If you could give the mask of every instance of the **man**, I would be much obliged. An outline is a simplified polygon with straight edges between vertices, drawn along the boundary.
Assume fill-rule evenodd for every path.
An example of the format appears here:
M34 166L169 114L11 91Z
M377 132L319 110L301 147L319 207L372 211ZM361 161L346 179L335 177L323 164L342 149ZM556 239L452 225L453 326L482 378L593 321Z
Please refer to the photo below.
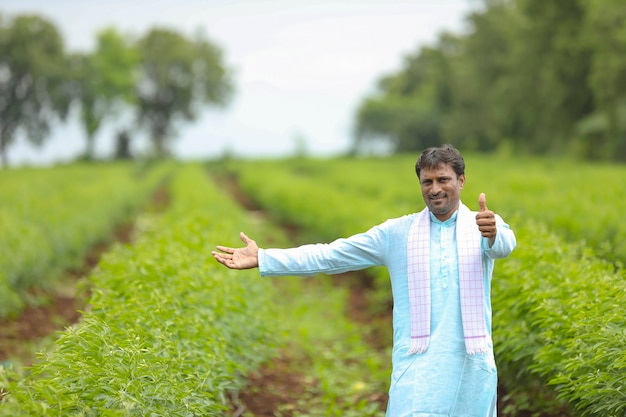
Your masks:
M497 376L491 334L491 316L490 285L495 259L508 256L517 244L514 234L500 217L487 208L485 194L479 194L479 212L471 212L460 200L460 194L465 184L465 163L460 153L451 144L437 148L428 148L420 156L415 167L426 206L423 211L387 221L365 232L327 244L314 244L288 249L260 249L254 241L242 233L241 238L247 247L236 249L220 246L212 253L217 261L232 269L259 268L261 276L332 274L379 265L387 266L390 275L394 302L393 318L394 336L392 358L393 367L387 412L387 417L496 417Z

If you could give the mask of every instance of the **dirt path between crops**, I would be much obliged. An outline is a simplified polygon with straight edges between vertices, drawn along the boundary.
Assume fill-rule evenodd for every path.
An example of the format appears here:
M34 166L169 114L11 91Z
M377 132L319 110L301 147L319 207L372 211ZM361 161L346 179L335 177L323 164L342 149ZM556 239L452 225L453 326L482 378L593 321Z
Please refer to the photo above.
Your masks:
M246 411L257 417L275 417L277 409L281 409L281 416L287 417L296 416L303 410L298 411L296 405L299 399L313 381L308 380L296 370L301 368L303 364L292 361L288 352L283 351L272 363L262 367L258 372L248 376L248 387L240 393L237 400L244 405L233 412L233 416L237 416ZM380 325L374 326L374 331L366 336L366 340L374 349L385 349L388 335L383 335L379 328L391 328L391 305L385 313L373 315L367 311L369 302L367 293L372 290L372 278L362 271L333 275L336 285L348 286L350 290L346 314L354 322L371 324L375 321ZM240 206L256 217L266 221L266 217L262 209L255 204L240 188L236 176L228 176L219 178L218 184L225 189ZM291 241L297 240L299 231L297 227L286 224L281 226ZM387 402L387 393L380 392L373 400L381 403L384 409ZM291 414L284 410L293 410Z
M58 281L65 284L48 294L40 290L32 290L31 295L41 300L41 305L33 306L27 306L18 317L0 320L0 363L12 360L17 360L23 365L28 366L32 364L35 359L33 349L38 341L77 322L81 316L80 310L84 309L88 294L79 292L76 288L78 284L98 263L103 254L115 243L128 243L132 241L134 229L132 221L120 225L115 229L110 239L95 245L88 252L80 268L67 271L64 277ZM161 211L169 204L169 195L166 185L162 185L153 193L148 210Z

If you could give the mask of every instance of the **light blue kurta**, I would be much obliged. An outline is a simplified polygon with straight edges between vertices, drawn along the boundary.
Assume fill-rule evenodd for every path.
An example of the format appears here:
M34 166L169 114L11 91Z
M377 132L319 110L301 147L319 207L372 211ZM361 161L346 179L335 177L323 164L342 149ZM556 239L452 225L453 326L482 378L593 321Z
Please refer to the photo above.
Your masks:
M394 300L393 318L394 336L392 359L393 366L387 411L387 417L496 417L497 377L491 338L491 318L490 283L495 259L508 256L516 245L515 235L500 217L496 215L497 233L494 244L490 248L486 238L482 238L484 282L485 318L489 335L489 352L469 356L466 352L462 328L458 266L456 252L456 213L445 222L438 221L431 213L431 339L427 351L422 354L408 354L410 339L407 257L407 234L419 214L415 213L381 223L366 232L325 244L314 244L288 249L259 249L259 268L262 276L308 275L319 273L333 274L383 265L387 267L390 275Z

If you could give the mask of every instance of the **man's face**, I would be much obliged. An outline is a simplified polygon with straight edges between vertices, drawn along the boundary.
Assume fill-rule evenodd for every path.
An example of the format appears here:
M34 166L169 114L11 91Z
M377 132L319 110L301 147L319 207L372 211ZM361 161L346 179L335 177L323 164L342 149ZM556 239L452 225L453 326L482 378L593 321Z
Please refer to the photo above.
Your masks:
M420 181L423 197L426 204L429 209L439 220L444 221L448 219L458 209L460 200L460 192L464 185L465 181L465 174L458 177L450 165L446 164L441 164L435 168L423 168L420 172Z

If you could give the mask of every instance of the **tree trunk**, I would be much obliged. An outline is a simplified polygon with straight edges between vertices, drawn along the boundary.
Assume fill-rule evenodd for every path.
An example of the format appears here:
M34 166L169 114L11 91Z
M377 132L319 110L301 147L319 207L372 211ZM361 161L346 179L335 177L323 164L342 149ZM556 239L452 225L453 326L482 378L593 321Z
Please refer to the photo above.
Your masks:
M5 141L0 137L0 169L4 168L8 168L9 163L8 160L7 149Z
M606 134L606 139L604 153L604 158L608 160L615 160L617 156L616 152L618 148L620 139L620 131L619 127L618 122L617 104L613 104L607 111L608 124L608 128Z
M169 151L167 145L167 140L166 129L162 126L153 129L153 134L154 148L157 158L164 158L169 156Z
M117 133L116 137L115 154L115 159L132 159L132 154L130 148L130 135L126 130L122 130Z
M94 154L95 142L94 135L89 133L86 137L86 144L85 153L84 155L85 159L90 161L94 159Z

